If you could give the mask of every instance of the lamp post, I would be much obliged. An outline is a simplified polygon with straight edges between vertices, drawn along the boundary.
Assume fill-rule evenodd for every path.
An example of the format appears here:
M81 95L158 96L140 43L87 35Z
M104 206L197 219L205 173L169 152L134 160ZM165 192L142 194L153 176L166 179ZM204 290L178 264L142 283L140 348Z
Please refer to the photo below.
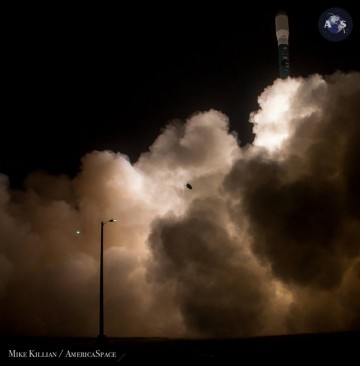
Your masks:
M105 222L101 221L101 233L100 254L100 293L99 314L99 331L98 340L103 341L106 337L104 333L104 317L103 296L103 292L104 294L103 287L103 231L104 225L110 222L116 222L116 219L111 219Z

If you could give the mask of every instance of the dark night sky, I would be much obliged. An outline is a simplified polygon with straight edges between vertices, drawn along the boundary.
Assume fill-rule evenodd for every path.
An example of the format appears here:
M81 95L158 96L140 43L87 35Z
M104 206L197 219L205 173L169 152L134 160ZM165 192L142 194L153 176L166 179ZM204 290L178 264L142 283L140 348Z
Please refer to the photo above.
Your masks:
M164 126L172 119L184 119L196 111L217 109L229 116L232 129L238 131L241 141L245 143L252 140L252 127L248 120L249 113L257 108L257 96L278 76L277 51L274 18L279 7L285 9L289 18L291 71L293 76L306 76L313 73L331 73L338 69L344 71L359 70L359 17L354 5L339 0L339 3L325 2L304 8L301 4L288 6L277 3L240 10L222 5L215 7L208 4L203 8L171 3L165 8L150 6L146 8L135 5L124 8L40 9L17 9L9 13L10 25L5 35L4 68L5 90L0 153L0 172L8 174L12 185L17 186L30 171L45 170L53 174L64 173L74 175L79 169L80 159L87 151L109 149L127 154L134 163L140 153L146 151ZM318 30L318 20L322 11L333 6L341 6L351 14L355 26L351 35L346 41L335 43L323 39Z

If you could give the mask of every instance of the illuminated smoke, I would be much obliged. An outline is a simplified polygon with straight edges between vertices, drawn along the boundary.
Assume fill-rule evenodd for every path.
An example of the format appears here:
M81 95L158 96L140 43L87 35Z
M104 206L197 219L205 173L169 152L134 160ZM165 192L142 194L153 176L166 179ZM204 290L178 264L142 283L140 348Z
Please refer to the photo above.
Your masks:
M360 73L337 74L324 78L316 74L308 78L277 80L259 96L259 110L250 115L256 137L253 144L240 149L235 132L229 131L228 117L214 110L196 114L183 123L175 122L168 125L147 152L132 166L126 156L108 151L88 153L82 160L81 171L75 179L38 172L27 177L24 191L11 191L4 175L0 176L0 312L1 334L69 335L93 336L97 334L100 222L115 217L118 221L104 226L105 259L105 334L113 336L237 336L360 329L360 180L358 167L360 159Z

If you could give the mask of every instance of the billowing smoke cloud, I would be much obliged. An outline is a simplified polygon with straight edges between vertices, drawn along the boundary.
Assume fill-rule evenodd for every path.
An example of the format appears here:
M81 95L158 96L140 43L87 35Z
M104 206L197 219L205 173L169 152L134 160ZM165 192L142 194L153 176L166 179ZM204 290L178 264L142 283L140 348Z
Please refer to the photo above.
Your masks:
M336 74L324 78L320 76L275 81L259 98L259 110L251 115L256 137L253 144L240 149L236 133L229 131L228 117L217 111L197 113L185 122L175 122L168 125L147 152L132 166L126 156L108 151L90 153L83 158L80 172L75 179L38 172L28 176L23 191L12 191L4 174L0 178L0 328L2 334L59 335L96 336L98 323L100 222L115 218L119 221L104 226L105 332L111 336L187 336L213 337L360 329L360 177L358 168L360 159L360 73Z

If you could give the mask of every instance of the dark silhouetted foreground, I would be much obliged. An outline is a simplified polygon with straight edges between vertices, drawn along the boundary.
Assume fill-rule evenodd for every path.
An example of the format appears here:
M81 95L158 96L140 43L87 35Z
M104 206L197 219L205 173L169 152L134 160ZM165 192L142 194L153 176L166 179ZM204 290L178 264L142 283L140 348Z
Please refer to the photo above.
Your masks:
M290 364L318 360L323 362L336 359L341 360L343 364L347 364L355 358L360 339L360 332L339 333L265 337L236 339L185 340L184 339L148 338L109 338L106 344L98 344L96 339L84 338L2 337L1 342L1 364L60 364L81 364L86 363L97 364L110 363L124 365L185 365L189 364L204 365L235 365L248 364L248 362L270 361L282 364Z

